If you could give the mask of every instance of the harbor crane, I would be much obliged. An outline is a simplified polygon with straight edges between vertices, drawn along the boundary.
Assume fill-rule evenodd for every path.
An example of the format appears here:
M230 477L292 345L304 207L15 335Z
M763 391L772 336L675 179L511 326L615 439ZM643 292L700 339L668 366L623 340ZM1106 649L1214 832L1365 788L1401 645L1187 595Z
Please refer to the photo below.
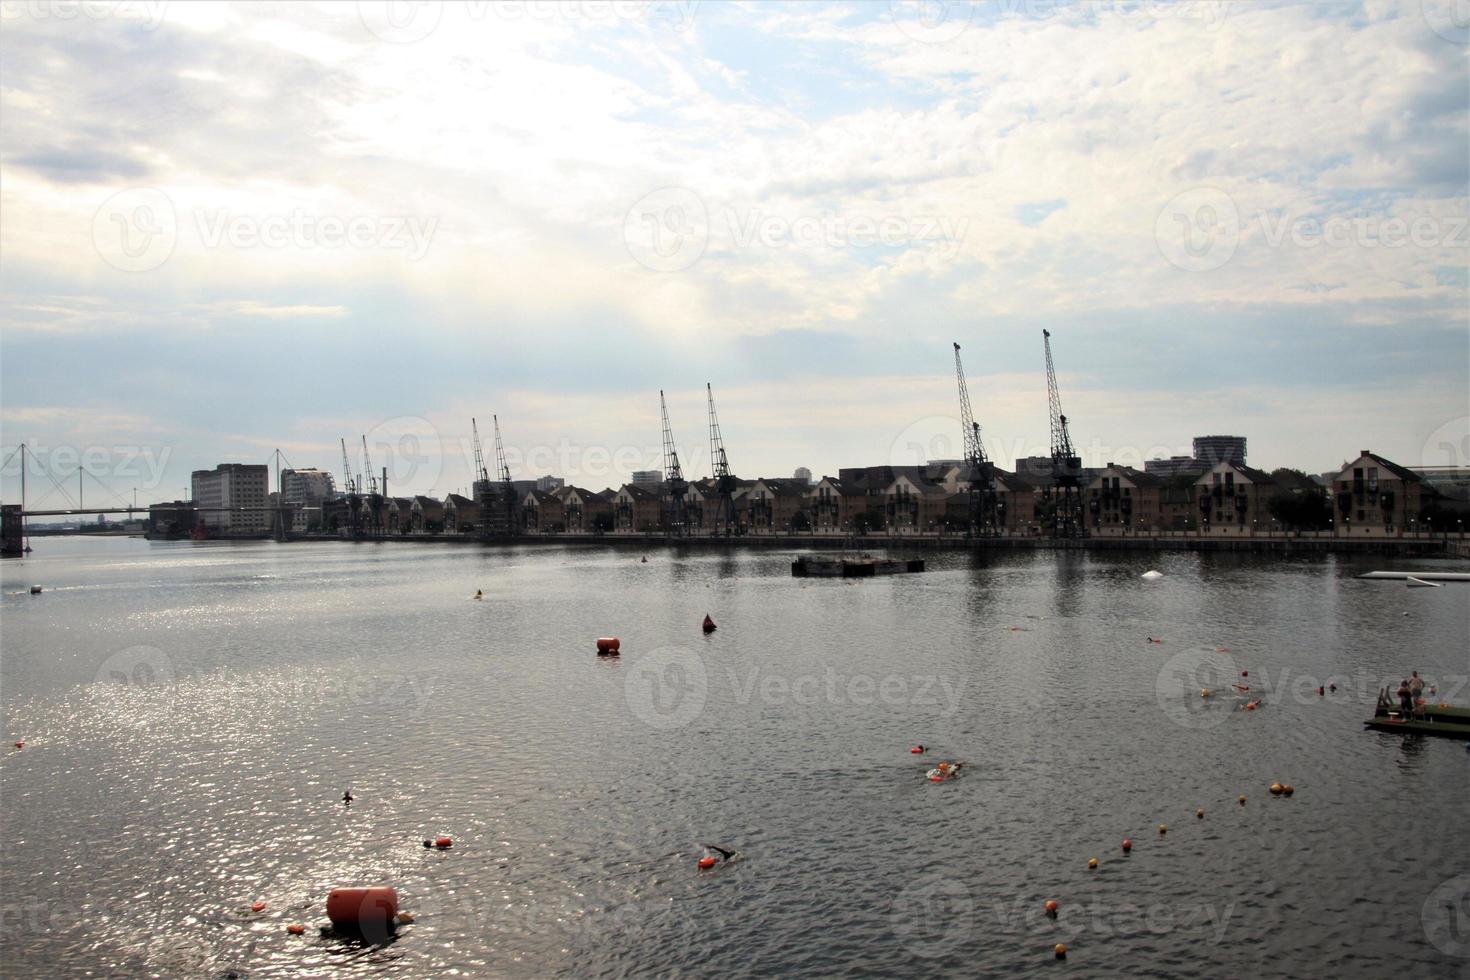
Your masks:
M1085 535L1085 525L1082 518L1081 493L1081 462L1073 447L1068 429L1068 419L1061 409L1061 402L1054 368L1049 331L1043 329L1050 421L1050 434L1052 465L1051 484L1043 490L1043 498L1048 510L1047 516L1052 537L1079 537Z
M517 504L498 424L498 416L492 414L492 421L496 458L498 487L486 494L486 503L490 505L488 512L482 507L483 526L487 536L500 537L517 534ZM487 483L487 488L494 485Z
M737 480L731 473L714 404L711 385L707 381L708 417L712 472L714 487L719 496L716 515L715 526L722 529L727 536L731 533L734 517L733 493L737 485Z
M344 491L347 502L349 514L349 524L351 535L355 538L361 535L361 498L357 482L353 477L348 454L345 444L345 438L341 438L342 459L344 470Z
M994 486L994 468L986 455L980 435L980 425L974 420L967 383L962 364L959 343L953 343L964 443L965 475L968 485L968 521L967 534L972 535L998 533L1001 524L996 490Z
M660 389L660 404L663 440L664 485L666 493L664 500L664 522L666 531L679 536L685 532L686 518L686 504L685 499L688 489L688 483L684 478L675 446L665 400L664 392Z
M384 525L386 482L386 468L384 472L383 486L380 491L378 478L374 472L365 433L362 437L362 451L367 483L367 531L374 536L381 536L384 530Z

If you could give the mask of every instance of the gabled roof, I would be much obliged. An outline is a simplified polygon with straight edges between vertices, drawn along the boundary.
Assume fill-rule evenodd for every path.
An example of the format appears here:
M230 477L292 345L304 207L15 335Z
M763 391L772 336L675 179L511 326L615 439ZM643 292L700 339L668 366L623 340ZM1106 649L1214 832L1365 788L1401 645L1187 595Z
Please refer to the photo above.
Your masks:
M457 509L476 505L474 501L470 499L455 493L449 493L446 498L445 502L445 506L452 506Z
M1409 469L1375 454L1371 453L1364 453L1363 455L1373 460L1388 470L1401 480L1408 482L1422 482L1422 478L1416 473Z
M815 494L819 486L824 483L828 485L840 495L849 496L860 496L864 494L864 489L856 483L829 476L825 476L807 490L809 494Z
M1130 467L1113 464L1098 473L1098 477L1107 477L1109 473L1115 473L1126 479L1135 486L1140 488L1161 486L1163 479L1155 474L1150 474Z
M632 483L623 485L617 495L625 494L637 501L652 501L658 499L657 495L646 488Z
M789 478L772 478L755 481L767 489L776 497L804 497L809 487L805 482Z

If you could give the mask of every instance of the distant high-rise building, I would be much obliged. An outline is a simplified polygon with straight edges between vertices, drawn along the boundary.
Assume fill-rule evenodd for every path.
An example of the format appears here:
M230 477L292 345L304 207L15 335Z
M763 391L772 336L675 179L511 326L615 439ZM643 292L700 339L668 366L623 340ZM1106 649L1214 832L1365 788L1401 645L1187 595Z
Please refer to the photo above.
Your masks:
M1246 447L1247 441L1245 437L1221 435L1198 436L1193 439L1194 458L1212 466L1220 462L1231 462L1241 465L1246 464Z
M810 469L806 467L799 467L794 470L793 479L809 484L812 484L812 473Z
M191 495L201 523L223 533L248 534L266 532L272 524L267 509L267 497L269 469L265 464L224 463L211 470L193 471L191 479Z
M1175 456L1167 459L1156 459L1144 461L1144 470L1146 474L1162 477L1168 477L1183 473L1203 473L1211 468L1209 464L1193 457L1185 456Z
M547 475L538 478L535 482L535 489L542 492L550 493L565 486L565 482L563 478L555 477Z
M325 500L333 496L335 492L334 478L329 472L314 468L305 469L285 469L280 472L280 486L281 502L287 507L318 506Z
M657 490L662 482L663 475L661 470L647 470L643 471L633 471L630 481L633 485L653 490Z

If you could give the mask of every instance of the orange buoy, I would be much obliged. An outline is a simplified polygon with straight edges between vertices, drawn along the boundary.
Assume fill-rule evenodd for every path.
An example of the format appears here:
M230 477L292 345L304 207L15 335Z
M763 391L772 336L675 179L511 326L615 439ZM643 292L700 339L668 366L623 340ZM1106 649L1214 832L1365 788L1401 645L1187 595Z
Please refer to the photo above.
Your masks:
M333 926L341 929L363 931L374 929L390 930L398 913L398 898L396 890L390 886L334 888L329 894L326 905L326 912Z
M618 638L614 637L601 637L596 640L596 647L599 655L617 655L620 650L620 642Z
M1209 698L1212 693L1209 689L1201 689L1200 694L1201 698Z
M1205 815L1205 811L1202 809L1197 809L1196 814L1197 819L1203 819Z
M1054 954L1057 959L1065 959L1069 948L1064 943L1059 943L1054 946Z
M288 933L294 935L302 935L305 930L304 925L292 923L286 927Z
M715 631L717 627L711 617L707 614L704 618L702 626L703 632L708 633Z
M1168 829L1166 824L1162 823L1158 825L1158 833L1162 835L1166 834Z
M1238 803L1243 806L1247 803L1247 797L1243 794L1238 796Z
M1281 795L1284 790L1284 788L1282 784L1278 782L1274 782L1270 785L1269 790L1272 795Z
M922 745L916 745L910 748L910 752L913 754L920 754L925 751L925 747Z
M1125 837L1122 841L1122 849L1125 854L1131 852L1132 845L1133 843L1131 839Z
M1088 866L1089 870L1093 870L1097 868L1099 863L1097 858L1094 857L1089 859Z
M258 913L264 911L268 905L263 901L255 901L250 907L252 912Z
M1047 900L1044 905L1045 910L1048 915L1052 917L1056 917L1059 907L1059 903L1054 900Z
M697 863L700 870L707 870L714 867L717 862L713 856L704 856L699 859Z
M1294 792L1294 787L1290 784L1284 784L1282 788L1282 792L1284 796L1291 796Z

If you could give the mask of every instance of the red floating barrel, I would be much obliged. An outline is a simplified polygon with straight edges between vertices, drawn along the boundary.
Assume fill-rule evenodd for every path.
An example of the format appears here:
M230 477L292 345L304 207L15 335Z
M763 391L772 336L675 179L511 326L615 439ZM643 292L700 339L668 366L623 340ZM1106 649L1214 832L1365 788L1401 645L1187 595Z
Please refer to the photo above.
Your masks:
M615 655L619 652L620 646L620 642L618 638L614 637L601 637L596 640L597 651L599 655Z
M446 849L452 847L453 842L451 837L446 836L440 836L434 842L434 847L441 849Z
M398 911L398 897L395 888L387 886L336 888L329 893L326 909L329 918L335 927L366 932L372 930L391 930Z

